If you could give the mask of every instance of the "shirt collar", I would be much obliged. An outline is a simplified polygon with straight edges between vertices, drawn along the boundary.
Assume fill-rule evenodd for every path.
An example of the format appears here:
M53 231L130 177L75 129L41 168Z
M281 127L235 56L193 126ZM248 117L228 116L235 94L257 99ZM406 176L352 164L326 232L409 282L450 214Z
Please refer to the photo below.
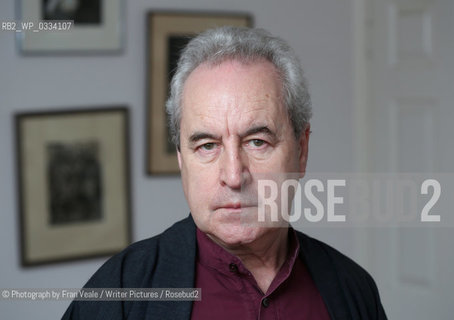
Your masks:
M250 272L243 264L240 259L217 244L203 232L197 228L197 239L198 249L197 256L198 262L210 268L216 269L219 272L226 274L238 273L241 274L251 276ZM276 280L280 283L284 279L288 277L299 254L299 242L296 233L293 228L289 227L288 237L289 245L286 259L280 270L276 276Z

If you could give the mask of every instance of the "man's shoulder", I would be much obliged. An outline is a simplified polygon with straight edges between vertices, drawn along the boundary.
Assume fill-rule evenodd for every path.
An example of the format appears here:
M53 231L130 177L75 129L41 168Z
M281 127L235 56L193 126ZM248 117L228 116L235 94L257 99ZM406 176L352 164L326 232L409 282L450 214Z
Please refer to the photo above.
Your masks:
M189 217L177 222L163 232L153 237L135 242L120 252L109 258L87 282L86 287L150 287L157 265L158 261L172 261L172 257L179 256L179 259L185 259L185 254L189 254L187 258L191 259L189 252L194 251L195 255L195 226L192 219Z
M332 264L340 270L337 271L350 273L353 271L359 272L361 275L363 272L367 273L367 271L354 261L336 249L329 245L321 241L311 237L301 232L296 231L300 242L301 249L304 255L311 259L330 259Z
M299 237L302 252L307 264L314 265L323 269L330 269L330 271L335 272L340 281L359 281L369 283L374 281L368 272L356 262L328 244L297 231L298 239Z
M333 314L345 315L348 317L374 319L387 319L382 306L377 287L374 280L368 272L351 259L337 250L325 243L310 237L300 232L297 232L300 244L300 253L312 277L325 301L329 303L332 309Z
M176 223L159 235L132 244L106 261L90 279L84 287L88 288L154 288L191 287L193 282L193 274L196 247L195 232L195 227L193 219L189 217ZM157 301L72 301L62 319L89 319L93 318L114 319L130 318L135 319L143 319L149 305L155 306L149 318L163 318L163 314L175 315L175 318L182 318L178 315L190 313L190 304L184 302L163 304Z

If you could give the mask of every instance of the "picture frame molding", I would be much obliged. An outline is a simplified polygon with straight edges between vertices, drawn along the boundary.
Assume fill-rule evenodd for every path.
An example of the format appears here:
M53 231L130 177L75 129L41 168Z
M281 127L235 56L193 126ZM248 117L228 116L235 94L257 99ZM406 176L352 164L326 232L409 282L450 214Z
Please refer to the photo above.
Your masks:
M131 181L130 142L130 129L129 108L123 105L117 105L113 106L98 106L91 108L82 107L56 110L22 111L13 114L15 137L16 176L18 222L18 238L20 245L20 265L25 268L58 263L62 263L79 260L83 260L110 256L117 253L132 242L132 214L131 191ZM24 156L22 148L23 135L21 131L21 123L25 118L36 117L69 116L82 114L93 115L103 113L111 113L113 112L120 112L123 120L124 130L122 131L124 152L123 158L124 182L124 220L125 224L124 233L124 245L114 250L108 249L79 254L70 255L33 261L29 259L26 243L28 234L25 227L27 222L27 214L25 211L25 199L24 195L25 191L23 166Z
M36 33L29 31L16 32L16 44L19 51L24 55L44 55L54 54L58 55L85 54L115 54L120 53L124 50L125 42L126 16L125 11L126 5L124 0L100 0L102 6L101 13L105 22L98 26L93 26L89 25L81 26L73 25L70 31L40 31ZM16 10L18 19L18 23L25 22L34 22L45 21L38 10L42 0L18 0L16 3Z

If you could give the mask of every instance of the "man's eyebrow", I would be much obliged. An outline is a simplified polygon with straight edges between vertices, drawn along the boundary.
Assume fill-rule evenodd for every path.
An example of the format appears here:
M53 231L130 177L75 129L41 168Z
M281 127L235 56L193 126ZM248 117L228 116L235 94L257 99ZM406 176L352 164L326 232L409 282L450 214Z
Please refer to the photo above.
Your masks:
M200 140L205 139L219 140L220 138L212 134L204 132L194 132L194 133L190 135L189 140L190 143L194 143Z
M242 138L259 133L263 133L272 138L276 138L276 134L270 129L266 126L265 126L259 125L261 126L257 126L250 128L240 135L241 137ZM205 139L214 140L219 140L222 138L206 132L194 132L194 133L190 135L189 139L188 139L190 143L194 143L201 140Z
M243 134L240 136L245 137L259 133L263 133L272 138L276 138L276 134L270 129L266 126L256 126L249 129Z

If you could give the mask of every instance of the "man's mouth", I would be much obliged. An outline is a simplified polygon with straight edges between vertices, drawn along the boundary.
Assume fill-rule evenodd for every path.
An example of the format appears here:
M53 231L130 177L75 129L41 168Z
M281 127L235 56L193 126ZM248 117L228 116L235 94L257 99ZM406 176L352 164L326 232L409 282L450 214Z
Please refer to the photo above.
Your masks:
M241 211L241 209L255 207L257 206L252 204L248 204L237 202L233 202L235 203L228 203L220 205L216 205L215 210L224 209L224 210L237 211Z

